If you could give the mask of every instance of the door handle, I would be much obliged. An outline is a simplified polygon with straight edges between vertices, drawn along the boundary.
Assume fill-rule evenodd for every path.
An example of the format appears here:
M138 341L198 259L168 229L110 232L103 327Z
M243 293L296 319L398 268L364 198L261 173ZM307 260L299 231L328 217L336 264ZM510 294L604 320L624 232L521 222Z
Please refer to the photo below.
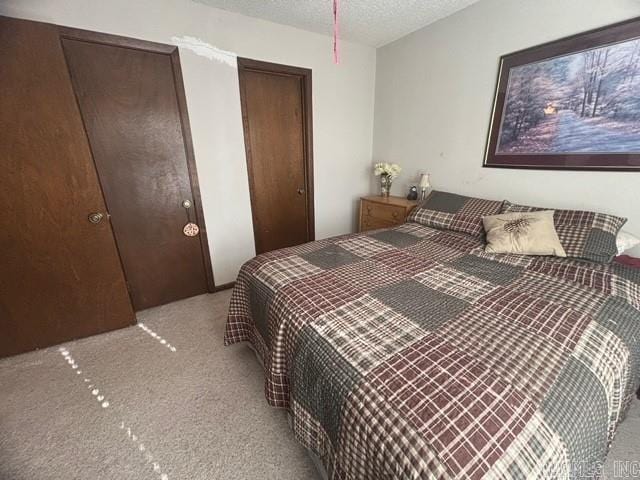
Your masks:
M104 214L99 212L93 212L88 215L88 221L94 224L97 224L101 222L104 216Z
M298 196L299 195L303 195L305 191L303 188L299 188L297 191Z

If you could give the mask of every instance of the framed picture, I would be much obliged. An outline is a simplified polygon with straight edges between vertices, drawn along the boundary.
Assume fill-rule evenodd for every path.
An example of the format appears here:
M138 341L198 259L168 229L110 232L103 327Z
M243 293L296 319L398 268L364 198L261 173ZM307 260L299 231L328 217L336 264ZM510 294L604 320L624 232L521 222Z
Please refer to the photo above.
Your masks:
M598 170L640 170L640 18L630 20L503 56L500 60L498 80L484 161L484 167L551 169Z

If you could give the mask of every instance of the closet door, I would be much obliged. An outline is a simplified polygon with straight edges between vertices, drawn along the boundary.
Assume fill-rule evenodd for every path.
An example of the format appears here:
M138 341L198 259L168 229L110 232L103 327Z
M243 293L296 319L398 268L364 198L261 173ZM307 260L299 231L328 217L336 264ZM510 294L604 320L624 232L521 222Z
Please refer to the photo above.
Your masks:
M114 239L83 126L66 67L57 28L52 25L0 17L0 167L2 171L0 180L0 356L6 356L130 325L135 321Z
M311 70L242 58L238 58L238 65L241 101L252 211L256 254L304 243L314 239L312 140L311 87Z
M209 263L210 259L204 230L194 162L190 167L188 160L192 159L188 121L184 98L177 47L134 40L90 32L64 29L62 44L105 198L135 310L140 310L207 292L213 286ZM184 230L186 223L194 223L201 229L196 236L188 236Z

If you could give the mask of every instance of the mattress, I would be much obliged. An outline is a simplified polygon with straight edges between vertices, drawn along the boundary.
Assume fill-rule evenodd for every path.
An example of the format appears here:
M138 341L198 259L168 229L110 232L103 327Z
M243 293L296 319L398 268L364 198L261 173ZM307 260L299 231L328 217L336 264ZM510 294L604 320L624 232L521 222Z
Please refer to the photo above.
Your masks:
M243 264L233 291L225 334L225 345L248 340L265 366L265 396L270 405L289 409L294 436L321 461L329 479L544 478L598 477L615 431L640 383L640 270L617 264L606 265L560 258L487 254L480 238L408 223L394 228L331 238L261 255Z

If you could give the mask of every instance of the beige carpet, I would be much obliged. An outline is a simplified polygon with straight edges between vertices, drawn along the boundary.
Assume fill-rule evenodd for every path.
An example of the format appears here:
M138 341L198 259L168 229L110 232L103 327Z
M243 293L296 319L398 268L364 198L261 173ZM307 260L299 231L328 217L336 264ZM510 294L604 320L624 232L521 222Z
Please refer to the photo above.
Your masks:
M137 479L173 480L254 479L318 479L312 462L290 434L285 413L267 406L263 394L263 374L252 352L244 345L223 348L222 337L229 296L229 291L197 297L143 312L138 317L147 330L136 326L64 345L64 353L58 347L0 360L0 480ZM612 471L614 460L640 461L640 402L636 401L618 434L608 461L608 470Z

